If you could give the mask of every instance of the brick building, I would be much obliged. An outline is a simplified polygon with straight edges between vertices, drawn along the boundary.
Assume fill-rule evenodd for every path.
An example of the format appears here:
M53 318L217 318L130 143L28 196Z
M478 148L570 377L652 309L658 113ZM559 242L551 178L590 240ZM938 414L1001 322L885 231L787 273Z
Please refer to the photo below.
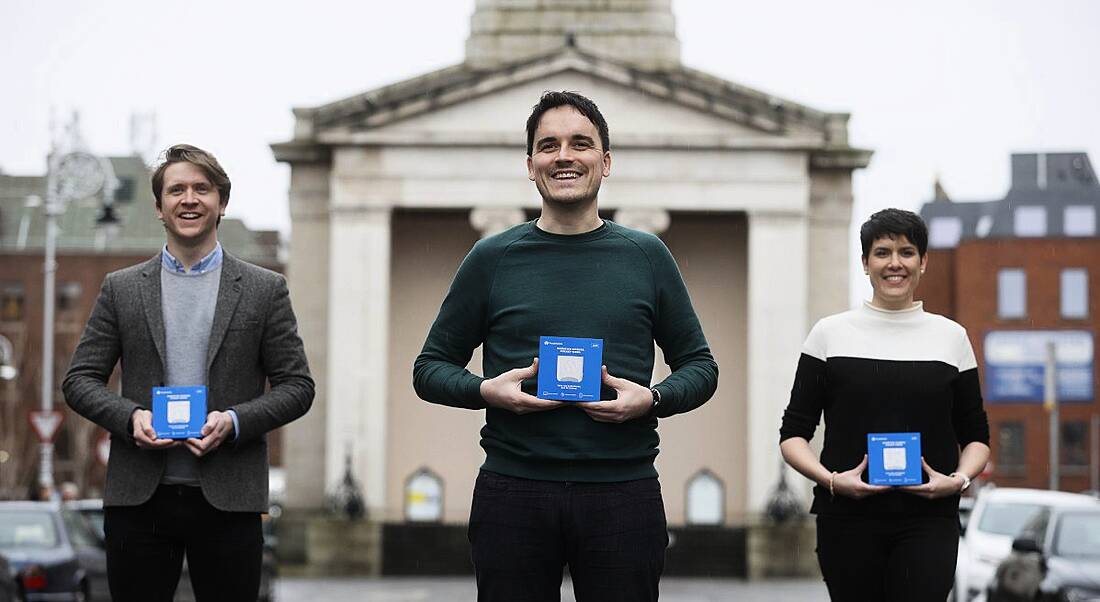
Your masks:
M154 199L149 188L150 172L139 157L114 157L110 159L120 186L116 193L115 212L121 223L107 230L96 225L102 209L98 200L92 199L70 203L59 222L60 232L57 248L55 344L54 349L54 407L67 413L55 440L55 482L73 481L85 492L94 496L101 490L106 468L96 460L95 445L106 432L68 410L59 387L106 273L146 260L164 246L164 232L154 213ZM39 454L37 439L30 431L26 413L40 407L43 309L44 214L42 200L47 192L45 175L19 176L0 174L0 334L11 341L18 375L13 381L0 381L0 499L23 498L31 491L36 480ZM279 232L249 230L239 219L225 218L219 228L219 238L229 253L271 269L282 271ZM277 461L280 447L273 439L273 459Z
M1099 469L1097 457L1100 404L1097 399L1095 342L1100 320L1100 238L1097 234L1096 216L1100 209L1100 187L1087 155L1081 153L1013 154L1011 188L1003 199L983 202L952 202L938 186L936 199L922 206L921 213L929 225L929 266L918 293L928 311L947 315L967 328L978 358L992 435L992 480L1000 485L1047 488L1050 475L1050 415L1044 407L1044 367L1049 342L1055 347L1059 409L1059 489L1073 491L1096 487Z

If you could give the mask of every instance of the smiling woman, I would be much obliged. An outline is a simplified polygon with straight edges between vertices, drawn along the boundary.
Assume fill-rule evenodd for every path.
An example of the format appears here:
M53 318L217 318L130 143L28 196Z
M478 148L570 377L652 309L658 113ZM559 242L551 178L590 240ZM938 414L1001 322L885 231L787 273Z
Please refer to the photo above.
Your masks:
M944 317L924 312L914 295L927 263L928 231L921 217L907 211L888 209L874 214L861 228L862 263L873 289L873 298L858 309L821 319L805 340L781 430L781 451L788 464L817 483L812 510L817 516L818 559L831 597L835 600L944 600L951 588L957 555L959 495L984 467L989 455L989 429L981 398L975 356L964 328ZM901 486L871 484L863 473L870 464L906 463L905 457L886 457L893 449L870 445L870 441L901 437L916 442L920 484ZM823 414L828 428L820 460L808 445Z
M883 309L902 310L912 307L914 295L920 279L927 266L927 257L904 233L876 239L869 253L865 251L863 258L864 271L869 277L873 290L872 304Z

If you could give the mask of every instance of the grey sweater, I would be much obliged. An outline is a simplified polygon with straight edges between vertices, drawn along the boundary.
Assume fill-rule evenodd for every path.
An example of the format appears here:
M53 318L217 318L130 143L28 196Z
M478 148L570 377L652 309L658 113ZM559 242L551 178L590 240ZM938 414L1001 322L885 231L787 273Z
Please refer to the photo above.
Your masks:
M194 386L207 385L206 359L218 293L221 270L220 266L212 270L198 274L181 274L162 267L161 276L162 311L165 330L165 386ZM198 459L187 449L181 446L167 450L168 455L162 483L175 484L199 485Z

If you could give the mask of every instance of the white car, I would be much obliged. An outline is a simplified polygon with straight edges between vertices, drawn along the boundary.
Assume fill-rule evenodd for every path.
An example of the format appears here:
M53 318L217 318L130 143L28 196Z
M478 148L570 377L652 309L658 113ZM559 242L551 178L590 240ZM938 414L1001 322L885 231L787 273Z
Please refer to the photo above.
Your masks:
M1030 519L1044 507L1098 507L1100 503L1096 498L1078 494L1046 490L986 487L980 492L963 535L960 539L954 590L956 602L975 602L981 595L993 577L997 567L1010 553L1013 539Z

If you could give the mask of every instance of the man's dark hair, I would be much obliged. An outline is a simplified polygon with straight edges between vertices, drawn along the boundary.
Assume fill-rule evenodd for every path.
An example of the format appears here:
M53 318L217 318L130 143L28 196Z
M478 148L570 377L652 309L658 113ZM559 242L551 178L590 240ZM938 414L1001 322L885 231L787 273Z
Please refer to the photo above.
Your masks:
M230 197L231 183L229 178L213 154L189 144L178 144L170 147L163 154L163 159L152 175L151 184L157 207L161 206L164 175L167 168L172 164L184 162L190 163L201 169L206 176L219 192L221 204L227 203Z
M872 244L878 239L886 237L893 239L903 235L913 244L917 247L919 255L923 257L927 252L928 230L923 219L918 215L910 211L893 208L888 208L875 213L860 227L860 239L862 247L862 258L867 259Z
M562 106L571 106L588 119L597 129L604 152L610 150L610 143L608 126L605 119L594 102L578 93L569 91L545 91L541 97L538 103L534 106L526 124L527 141L527 155L532 156L535 133L543 114L548 110Z

